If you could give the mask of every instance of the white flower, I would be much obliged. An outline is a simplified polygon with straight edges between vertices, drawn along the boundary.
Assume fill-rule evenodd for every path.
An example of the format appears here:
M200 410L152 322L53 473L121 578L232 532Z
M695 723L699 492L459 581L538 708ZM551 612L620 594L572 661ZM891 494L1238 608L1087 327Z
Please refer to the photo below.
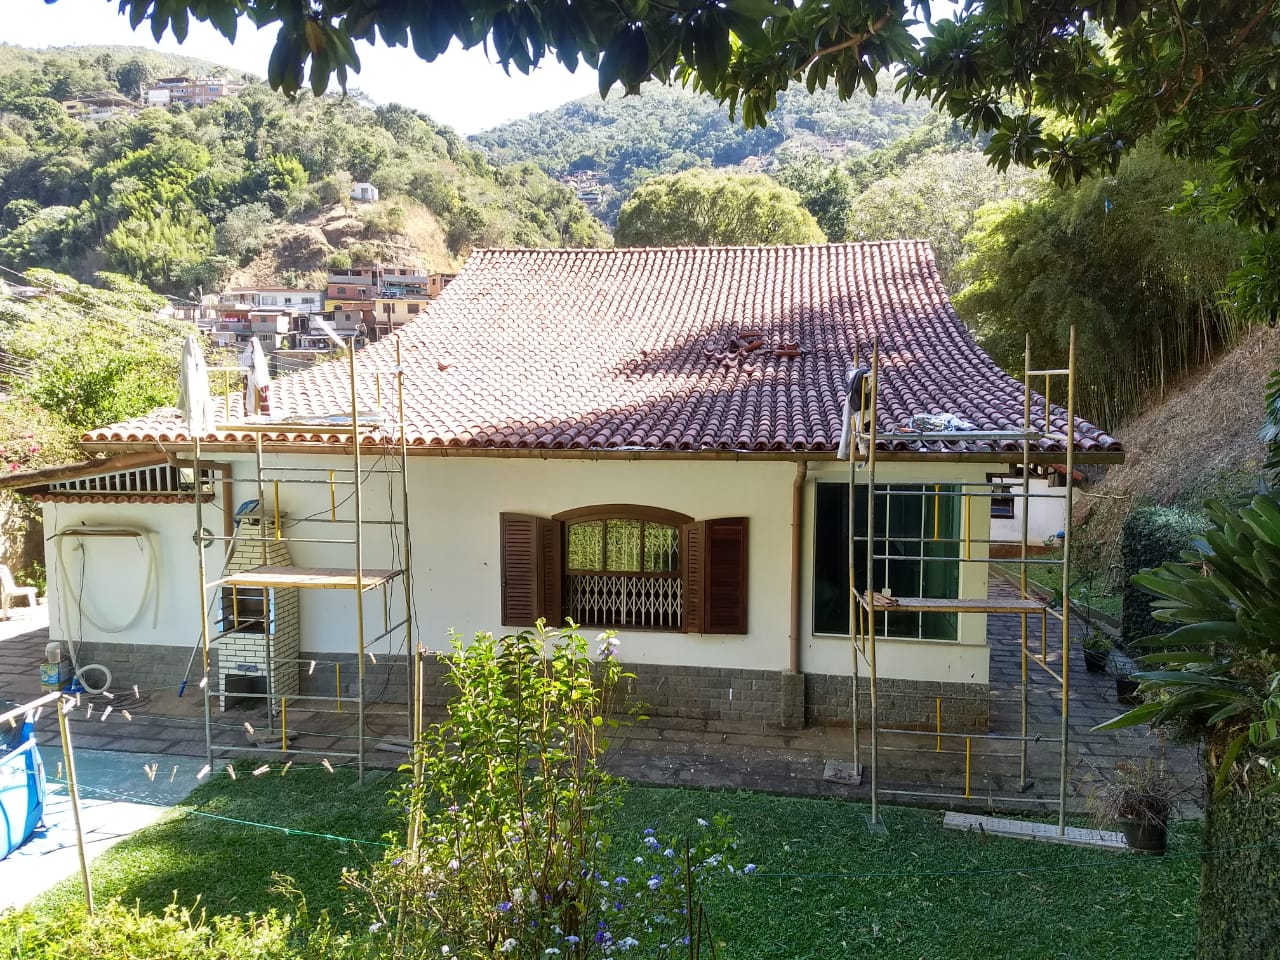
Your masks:
M370 924L368 929L370 933L375 933L381 929L383 925L381 922L375 922Z
M460 869L460 861L456 858L454 858L449 861L447 865L449 870L456 872Z
M509 953L515 950L518 945L517 941L513 938L508 938L499 947L500 952L505 953Z
M544 955L549 956L554 955L558 955L562 952L557 948L553 947L549 947L544 950Z
M639 941L632 937L628 936L619 941L617 945L621 950L625 951L639 945Z
M441 953L443 956L447 956L451 955L451 948L447 945L443 945L441 948Z
M701 827L705 828L709 826L708 821L699 817L696 822Z

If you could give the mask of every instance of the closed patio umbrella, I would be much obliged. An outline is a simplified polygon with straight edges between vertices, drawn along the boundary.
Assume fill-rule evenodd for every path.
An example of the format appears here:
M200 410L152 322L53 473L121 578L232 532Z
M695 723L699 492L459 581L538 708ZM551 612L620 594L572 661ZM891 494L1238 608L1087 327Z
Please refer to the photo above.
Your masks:
M212 401L210 393L206 361L198 337L189 334L185 339L179 378L179 406L185 418L188 430L192 437L199 437L209 433L212 428Z
M244 391L244 409L246 415L265 414L269 413L270 404L269 397L271 380L268 365L259 340L254 336L239 359L241 366L246 368Z

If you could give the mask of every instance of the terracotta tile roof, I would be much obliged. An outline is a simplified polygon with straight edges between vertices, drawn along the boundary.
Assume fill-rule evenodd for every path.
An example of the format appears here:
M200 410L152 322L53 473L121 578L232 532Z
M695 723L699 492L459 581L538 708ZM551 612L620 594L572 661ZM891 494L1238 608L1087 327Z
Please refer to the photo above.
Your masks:
M882 431L917 413L955 413L983 431L1020 427L1024 390L976 345L949 302L927 242L899 241L781 247L478 251L428 311L402 329L407 434L410 445L498 449L832 451L839 441L846 368L869 357L873 338L880 338L883 364L879 418ZM347 366L339 360L285 376L272 384L272 414L286 418L334 415L350 409ZM163 410L86 434L86 445L188 440L175 410ZM395 343L385 338L358 356L360 406L375 408L378 372L387 408L392 408ZM1120 453L1120 443L1089 423L1076 421L1078 451ZM990 453L993 441L925 445L901 437L885 446L895 450ZM338 441L322 428L283 426L273 441ZM1066 435L1066 411L1052 407L1054 430ZM1062 450L1063 443L1043 440L1041 451ZM232 430L223 440L251 439ZM1042 421L1043 400L1032 404Z

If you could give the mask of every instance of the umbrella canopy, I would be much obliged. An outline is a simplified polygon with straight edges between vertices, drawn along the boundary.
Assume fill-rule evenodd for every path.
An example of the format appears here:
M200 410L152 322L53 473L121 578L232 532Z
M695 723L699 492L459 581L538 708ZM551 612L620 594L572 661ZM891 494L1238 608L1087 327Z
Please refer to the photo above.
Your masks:
M179 405L186 420L189 433L194 437L205 435L211 431L213 414L206 361L198 337L189 334L185 339L179 378Z
M269 413L270 372L259 339L253 336L239 359L241 366L246 368L244 391L244 410L246 415L265 414Z

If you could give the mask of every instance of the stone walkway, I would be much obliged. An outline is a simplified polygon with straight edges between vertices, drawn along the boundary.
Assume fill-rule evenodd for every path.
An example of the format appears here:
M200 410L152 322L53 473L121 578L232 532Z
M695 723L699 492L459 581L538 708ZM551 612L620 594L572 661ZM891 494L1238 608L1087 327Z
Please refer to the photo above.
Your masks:
M852 735L849 727L814 727L799 731L721 722L655 718L617 738L611 766L635 782L710 788L743 788L778 793L867 799L870 788L824 781L826 761L852 759ZM970 740L969 798L964 800L966 738L881 734L878 784L882 790L913 790L935 795L914 800L966 810L1036 810L1058 800L1059 756L1057 743L1035 743L1028 747L1028 786L1019 779L1018 741ZM130 678L121 674L113 680L114 699L86 696L71 718L75 748L178 757L205 756L202 694L193 682L181 699L176 688L133 691ZM1112 676L1085 673L1079 646L1072 647L1068 781L1069 808L1080 811L1091 782L1123 758L1161 757L1189 784L1198 777L1195 753L1187 748L1159 748L1155 738L1143 728L1115 733L1093 733L1091 727L1120 713ZM335 754L351 749L357 721L352 708L340 714L288 708L290 747L320 751L317 757L281 751L277 717L269 724L277 731L273 747L261 745L256 754L271 762L316 763L330 751L332 764L351 763ZM1012 616L989 617L989 638L992 645L991 711L993 733L1019 733L1020 620ZM38 667L49 632L38 615L0 624L0 698L20 700L39 695ZM1033 664L1030 675L1028 734L1056 738L1060 731L1059 683ZM404 761L404 716L378 704L369 708L367 729L387 746L366 751L370 766L393 767ZM269 741L265 710L215 713L217 741L247 746ZM57 725L47 721L38 725L42 745L57 743ZM864 772L870 761L867 731L862 730ZM885 793L883 802L907 802L905 794ZM1056 671L1060 658L1051 652L1046 662ZM144 775L144 756L137 761L137 777Z

